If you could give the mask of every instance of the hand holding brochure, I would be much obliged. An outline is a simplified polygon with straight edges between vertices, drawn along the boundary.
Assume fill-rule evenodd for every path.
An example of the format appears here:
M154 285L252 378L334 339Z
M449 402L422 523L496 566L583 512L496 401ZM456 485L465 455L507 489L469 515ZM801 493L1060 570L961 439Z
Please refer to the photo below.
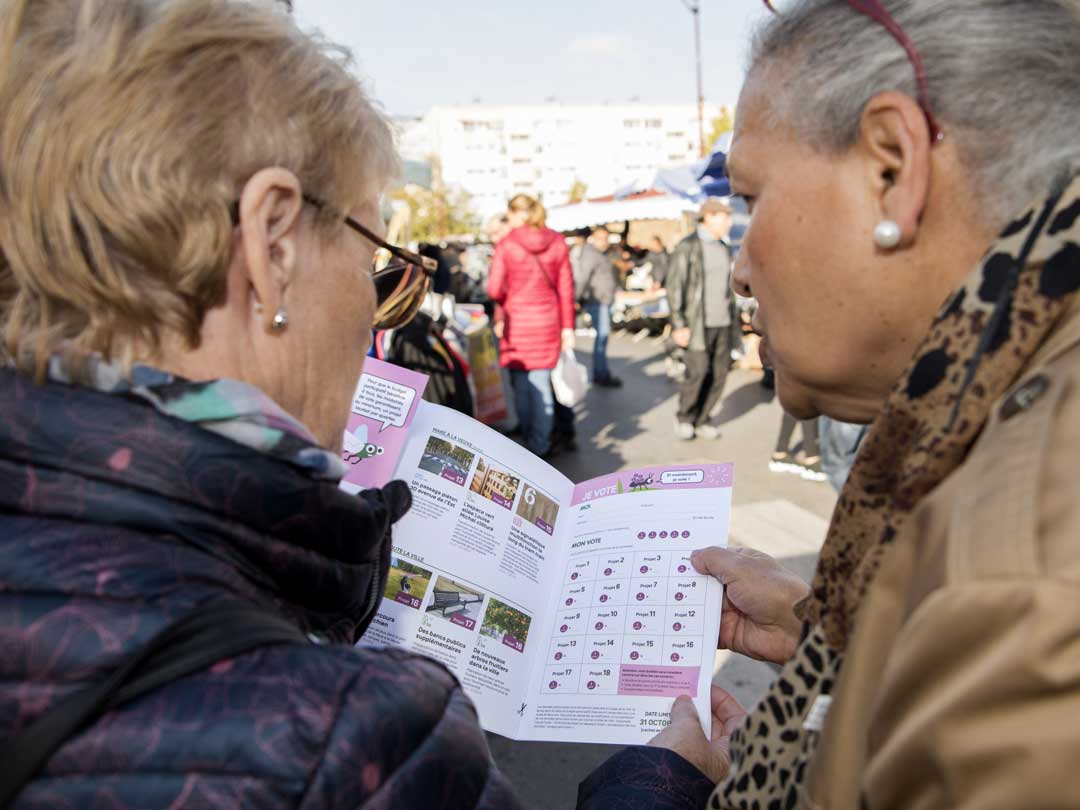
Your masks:
M400 477L409 483L415 504L396 527L391 569L380 612L360 643L400 646L439 660L457 674L487 729L515 739L642 744L668 724L672 699L684 693L693 697L708 735L713 654L719 629L723 590L714 578L697 574L689 562L692 549L727 543L733 469L731 464L660 466L609 474L577 485L506 437L456 412L420 401L424 377L369 359L359 389L344 456L353 469L342 486L353 491Z

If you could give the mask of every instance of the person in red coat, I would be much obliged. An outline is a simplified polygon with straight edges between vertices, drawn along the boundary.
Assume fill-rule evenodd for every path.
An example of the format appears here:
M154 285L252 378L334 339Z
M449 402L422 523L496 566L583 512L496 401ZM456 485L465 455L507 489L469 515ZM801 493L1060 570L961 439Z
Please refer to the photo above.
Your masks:
M534 453L543 457L550 449L555 405L551 385L551 371L557 363L561 349L572 350L574 343L574 285L567 247L561 235L545 226L546 213L539 201L527 195L517 195L510 201L508 215L512 231L496 245L487 285L488 294L503 310L503 332L500 345L500 363L511 372L515 404L526 446Z

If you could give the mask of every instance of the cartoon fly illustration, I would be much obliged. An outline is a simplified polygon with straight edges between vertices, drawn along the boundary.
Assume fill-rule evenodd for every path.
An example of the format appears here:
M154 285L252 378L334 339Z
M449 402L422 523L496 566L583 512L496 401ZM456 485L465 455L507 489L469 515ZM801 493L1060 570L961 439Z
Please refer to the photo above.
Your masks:
M367 442L368 426L361 423L353 432L347 431L344 436L344 448L343 459L351 464L356 465L365 459L380 455L385 451L383 447Z

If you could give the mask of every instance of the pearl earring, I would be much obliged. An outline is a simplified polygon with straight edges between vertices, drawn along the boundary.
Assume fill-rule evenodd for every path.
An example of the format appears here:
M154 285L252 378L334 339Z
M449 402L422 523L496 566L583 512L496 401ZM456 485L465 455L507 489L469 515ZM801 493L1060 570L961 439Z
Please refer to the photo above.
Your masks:
M287 326L289 321L286 311L282 308L277 310L273 318L271 325L273 330L279 332L284 330Z
M873 233L874 243L880 248L886 250L894 248L900 243L901 237L901 231L898 223L892 220L882 220L875 227Z

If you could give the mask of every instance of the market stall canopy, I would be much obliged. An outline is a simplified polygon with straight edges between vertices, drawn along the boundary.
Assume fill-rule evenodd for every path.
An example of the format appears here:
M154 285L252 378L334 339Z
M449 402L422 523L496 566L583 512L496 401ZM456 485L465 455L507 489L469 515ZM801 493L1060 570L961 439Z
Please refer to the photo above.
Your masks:
M726 156L731 140L731 133L725 133L717 141L710 156L691 163L659 170L653 178L639 178L617 190L613 195L551 208L548 214L548 227L564 232L620 221L678 219L686 212L696 210L697 205L709 197L729 197L731 193L729 181L726 176Z
M710 197L729 197L731 193L730 184L726 176L726 154L730 147L731 133L724 133L715 143L711 154L705 158L688 164L659 170L651 185L652 188L684 197L689 200L699 203Z
M680 219L686 211L693 212L696 208L692 201L682 197L656 190L647 190L618 199L615 195L593 199L579 203L553 207L548 211L547 226L557 231L566 232L621 221Z

